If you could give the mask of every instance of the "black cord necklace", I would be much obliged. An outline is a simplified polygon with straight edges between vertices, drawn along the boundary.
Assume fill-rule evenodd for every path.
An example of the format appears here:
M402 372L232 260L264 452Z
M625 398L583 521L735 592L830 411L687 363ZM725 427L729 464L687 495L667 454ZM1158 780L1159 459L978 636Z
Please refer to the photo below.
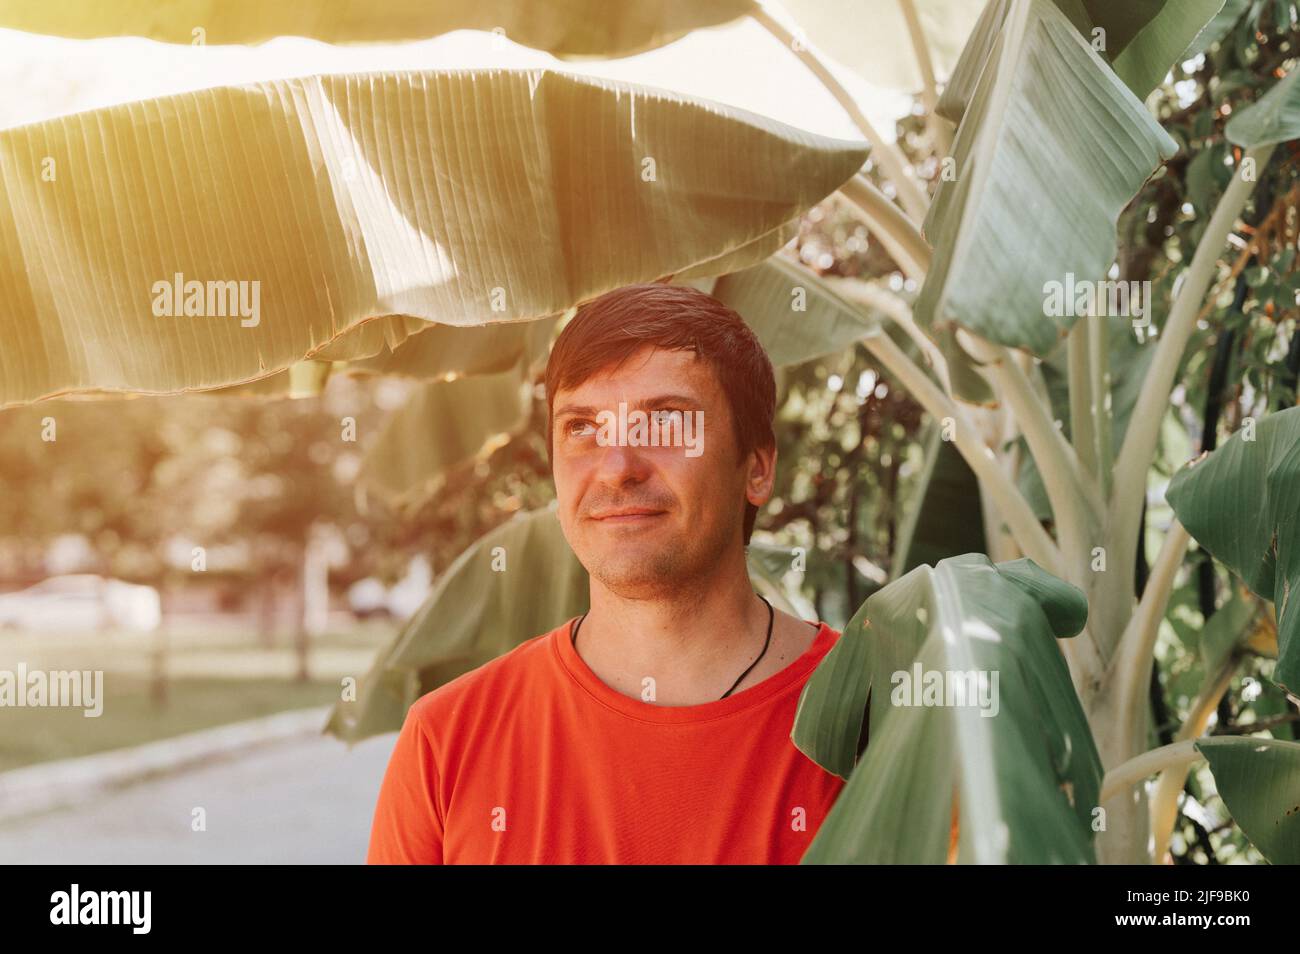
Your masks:
M727 698L752 670L765 655L769 647L774 623L774 609L769 601L759 594L755 594L767 605L769 612L769 621L763 651L740 676L719 700ZM576 642L580 628L588 613L584 613L577 621L573 628L571 640L576 653Z

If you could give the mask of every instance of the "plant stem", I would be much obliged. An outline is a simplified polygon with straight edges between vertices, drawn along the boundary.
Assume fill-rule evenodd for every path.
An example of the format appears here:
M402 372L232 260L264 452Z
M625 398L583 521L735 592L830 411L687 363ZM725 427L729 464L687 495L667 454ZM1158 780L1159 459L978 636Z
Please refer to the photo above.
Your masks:
M899 326L917 346L930 364L946 393L952 392L946 359L937 346L916 324L911 307L902 298L880 286L858 278L835 278L823 276L823 281L845 298L868 306L881 312Z
M1105 774L1098 801L1104 802L1154 773L1179 765L1189 765L1203 757L1195 748L1195 740L1186 740L1150 750L1117 766Z
M1032 384L1007 348L993 344L963 329L957 331L958 341L966 351L982 365L981 369L1016 419L1042 475L1058 524L1077 528L1080 541L1086 540L1088 520L1100 523L1104 510L1102 499L1096 487L1082 475L1076 453L1052 420L1045 405L1034 391Z
M863 212L872 231L907 276L921 284L929 268L933 252L911 220L862 174L858 173L841 187L840 192Z
M951 135L944 119L936 114L938 100L937 85L928 43L915 5L914 0L898 0L906 24L915 55L922 82L921 99L927 115L927 126L937 152L942 155L947 154L951 145Z
M862 342L872 353L938 422L947 417L956 420L954 442L979 480L1024 553L1056 576L1064 576L1060 552L1016 487L1002 470L995 455L976 435L962 411L902 350L887 334L881 332L868 337Z
M1139 706L1145 706L1148 698L1151 669L1154 663L1154 647L1178 570L1190 541L1190 535L1175 517L1171 523L1140 600L1121 637L1111 664L1119 703L1116 718L1126 720L1136 718Z
M1100 492L1103 499L1109 495L1114 457L1112 430L1113 426L1113 409L1109 363L1109 326L1105 317L1099 317L1088 324L1089 361L1091 376L1092 417L1098 480L1100 484Z
M894 186L900 203L914 221L919 222L925 217L929 204L926 194L914 176L907 175L908 163L896 146L886 141L873 127L854 99L842 86L819 56L802 42L767 10L756 4L751 11L751 16L799 58L813 73L838 102L871 145L871 159L878 161L884 174Z
M1119 530L1133 526L1145 496L1147 478L1167 404L1187 344L1195 330L1195 321L1201 302L1214 277L1219 255L1256 182L1245 181L1239 168L1215 209L1199 243L1158 339L1155 356L1143 382L1116 464L1111 495L1109 500L1110 526ZM1250 159L1257 179L1262 176L1275 147L1270 145L1248 150L1241 168L1246 168ZM1123 560L1122 567L1129 567L1133 544L1121 535L1119 557Z
M928 46L922 25L913 0L898 0L905 21L916 58L923 85L921 95L923 104L927 113L933 113L938 100L936 81Z
M1085 316L1070 330L1067 341L1069 402L1070 410L1071 440L1079 461L1091 481L1098 478L1098 468L1096 456L1096 441L1093 425L1094 403L1095 399L1092 388L1092 374L1089 364L1089 323L1099 320L1092 316Z

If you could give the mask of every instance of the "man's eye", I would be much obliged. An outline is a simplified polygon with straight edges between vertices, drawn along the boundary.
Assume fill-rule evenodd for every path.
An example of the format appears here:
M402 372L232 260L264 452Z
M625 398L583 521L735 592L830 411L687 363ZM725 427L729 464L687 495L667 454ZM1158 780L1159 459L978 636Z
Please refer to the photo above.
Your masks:
M566 426L567 435L575 437L587 436L594 432L595 428L590 421L576 419L570 421Z

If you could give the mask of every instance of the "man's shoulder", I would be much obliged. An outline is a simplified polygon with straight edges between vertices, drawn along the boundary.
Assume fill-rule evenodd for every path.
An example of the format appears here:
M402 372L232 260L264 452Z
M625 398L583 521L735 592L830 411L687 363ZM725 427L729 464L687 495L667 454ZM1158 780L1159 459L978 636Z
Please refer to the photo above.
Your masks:
M817 629L799 661L793 665L801 665L806 669L797 681L800 685L805 684L825 659L842 639L842 631L835 629L823 621L817 621Z
M842 630L837 630L824 621L817 621L812 624L817 627L808 644L805 652L819 660L832 650L842 636Z
M818 627L813 638L813 644L825 631L828 642L831 646L842 637L843 631L834 628L828 623L824 621L819 621L814 624Z
M419 697L411 706L411 710L425 725L464 707L499 703L504 696L541 677L545 677L551 664L551 638L568 623L560 627L528 639L506 652L462 674Z

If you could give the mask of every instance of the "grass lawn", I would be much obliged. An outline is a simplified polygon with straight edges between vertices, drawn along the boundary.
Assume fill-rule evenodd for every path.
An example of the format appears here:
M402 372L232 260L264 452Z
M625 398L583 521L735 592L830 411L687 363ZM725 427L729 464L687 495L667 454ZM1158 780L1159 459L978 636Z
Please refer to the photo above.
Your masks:
M135 745L193 731L295 709L329 704L339 697L333 683L311 682L304 684L268 679L177 679L168 683L168 696L161 705L150 700L150 681L136 676L105 673L103 714L88 719L79 708L0 708L0 772L48 760L77 757Z
M166 696L161 702L152 699L157 639L123 634L62 635L0 633L0 669L15 672L21 662L30 670L103 670L103 710L100 716L87 718L81 708L0 707L0 772L45 761L88 755L284 711L331 704L339 698L342 676L362 677L394 631L389 625L365 624L354 631L324 634L311 642L308 682L296 681L297 659L290 636L280 635L271 647L264 646L254 637L238 633L171 635L165 652Z

